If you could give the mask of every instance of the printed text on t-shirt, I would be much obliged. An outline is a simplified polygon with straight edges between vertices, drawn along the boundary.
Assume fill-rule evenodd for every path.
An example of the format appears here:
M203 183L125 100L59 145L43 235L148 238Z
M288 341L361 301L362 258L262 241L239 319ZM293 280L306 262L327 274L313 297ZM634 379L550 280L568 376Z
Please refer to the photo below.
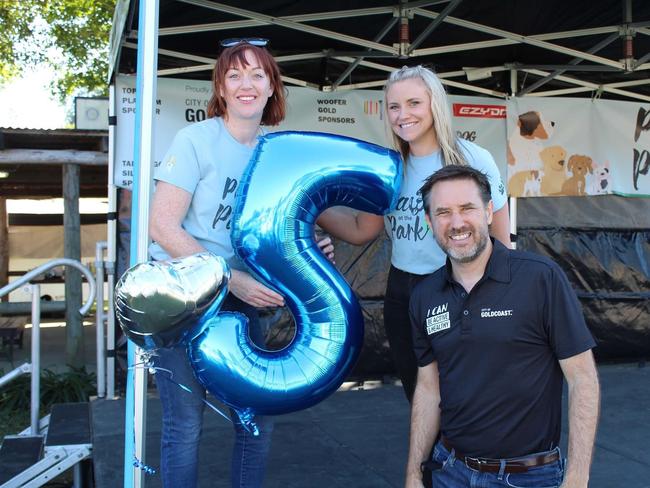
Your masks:
M212 227L214 230L219 222L226 222L226 229L230 231L232 210L232 205L223 203L227 196L235 192L237 187L238 181L234 178L227 177L222 193L222 201L219 205L218 209L213 220Z

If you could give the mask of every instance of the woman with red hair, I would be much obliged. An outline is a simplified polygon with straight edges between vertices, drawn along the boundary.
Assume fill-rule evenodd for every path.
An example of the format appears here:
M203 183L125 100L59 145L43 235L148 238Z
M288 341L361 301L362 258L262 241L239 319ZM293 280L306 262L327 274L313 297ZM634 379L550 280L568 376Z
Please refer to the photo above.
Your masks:
M212 95L207 108L208 116L206 120L187 126L178 132L161 164L155 171L156 187L152 203L150 231L153 242L150 251L153 258L159 260L189 255L207 250L226 259L232 269L228 295L220 310L238 311L248 315L251 339L259 346L265 346L256 307L274 307L284 305L283 297L253 278L234 254L230 238L230 225L236 189L264 126L278 125L285 116L285 92L278 65L264 46L267 41L260 39L223 41L224 50L218 59L213 70ZM161 463L163 484L165 488L197 487L198 447L201 435L205 388L195 379L184 346L160 350L156 367L172 372L173 382L164 373L156 375L163 412ZM271 418L256 417L260 435L254 436L242 426L236 414L230 412L236 433L231 472L233 488L257 488L262 484L273 425ZM332 252L329 239L319 243L326 253ZM179 388L178 384L189 387L191 393Z

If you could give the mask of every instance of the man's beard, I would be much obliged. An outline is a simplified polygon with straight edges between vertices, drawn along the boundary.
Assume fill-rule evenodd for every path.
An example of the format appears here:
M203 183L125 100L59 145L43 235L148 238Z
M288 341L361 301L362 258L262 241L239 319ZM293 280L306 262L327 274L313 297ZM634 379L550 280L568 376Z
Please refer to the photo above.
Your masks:
M476 229L476 231L472 231L472 236L478 235L478 240L470 247L463 249L459 249L448 246L439 239L436 234L436 240L441 248L451 260L460 263L468 263L473 261L480 256L487 246L488 238L488 234L487 229Z

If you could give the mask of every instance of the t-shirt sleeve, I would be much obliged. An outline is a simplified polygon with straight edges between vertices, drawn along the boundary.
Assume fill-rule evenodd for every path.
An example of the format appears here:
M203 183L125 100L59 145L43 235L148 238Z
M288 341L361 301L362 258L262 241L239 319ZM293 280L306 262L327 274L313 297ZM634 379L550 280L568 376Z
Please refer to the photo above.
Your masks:
M420 308L418 304L419 301L417 295L413 294L410 300L409 307L409 314L411 323L413 339L413 347L417 362L420 367L426 366L435 360L435 356L430 342L428 338L425 334L420 316L418 312Z
M507 198L506 191L498 168L491 153L485 149L474 144L469 151L469 162L471 166L487 175L491 188L491 195L495 212L500 209L506 204Z
M594 339L585 322L581 306L576 295L563 271L556 265L552 265L550 273L550 283L547 291L548 301L546 305L546 327L548 331L550 344L555 354L558 359L565 359L581 353L596 346Z
M200 166L195 147L190 136L186 130L180 130L174 138L172 143L161 163L154 171L154 179L166 182L183 189L193 194L198 183L201 177Z

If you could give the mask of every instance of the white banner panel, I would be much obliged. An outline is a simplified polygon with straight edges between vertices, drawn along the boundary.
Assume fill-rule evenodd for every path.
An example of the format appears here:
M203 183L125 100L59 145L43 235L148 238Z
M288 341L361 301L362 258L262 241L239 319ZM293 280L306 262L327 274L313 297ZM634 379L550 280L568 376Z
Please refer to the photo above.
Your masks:
M385 146L391 144L385 135L384 121L383 92L379 90L361 90L326 93L300 87L288 87L288 101L287 116L284 122L271 130L294 130L332 133L353 137ZM211 81L170 79L160 78L158 82L154 140L155 144L154 157L157 162L161 160L177 131L188 124L205 119L207 105L211 91ZM497 99L478 97L451 96L453 123L458 135L484 147L492 153L504 178L506 173L506 153L505 102ZM130 188L133 180L133 141L136 99L135 94L135 77L119 76L116 83L117 108L115 183L117 187Z
M546 196L567 195L576 196L606 194L613 193L626 196L650 196L650 178L648 174L650 163L650 106L635 102L562 98L544 98L528 97L510 99L507 104L508 174L508 193L512 196Z
M506 107L505 100L485 97L455 96L450 96L453 124L458 136L469 140L488 150L493 156L502 176L505 181L507 163L506 156Z
M278 130L313 131L338 134L363 140L381 145L386 145L386 140L383 122L384 113L383 106L383 91L371 90L362 90L327 93L300 87L288 87L287 110L287 116L281 124L272 130Z

